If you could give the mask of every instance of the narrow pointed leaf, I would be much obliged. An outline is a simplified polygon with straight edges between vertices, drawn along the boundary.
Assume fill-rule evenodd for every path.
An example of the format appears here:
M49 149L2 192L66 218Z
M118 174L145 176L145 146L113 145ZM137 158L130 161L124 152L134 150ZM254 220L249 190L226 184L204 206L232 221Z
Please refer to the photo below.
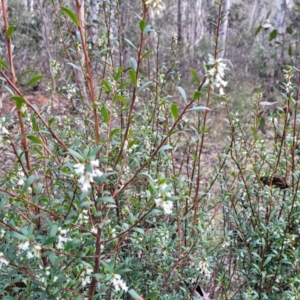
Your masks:
M8 29L7 30L7 34L6 32L7 38L11 38L12 35L14 31L16 26L14 25L10 25Z
M32 175L30 176L29 176L25 182L23 190L23 192L26 192L27 190L36 179L36 176Z
M13 232L11 233L12 237L13 237L20 240L25 240L29 238L17 232Z
M73 11L66 7L62 6L60 7L63 12L67 15L69 16L69 17L77 27L79 25L79 23L78 19L76 15Z
M84 158L81 154L77 152L72 149L69 149L68 152L73 156L77 158L78 158L78 159L83 161L84 159Z
M190 111L205 110L212 110L205 106L197 106L195 107L194 107L188 110Z
M193 78L195 82L195 83L199 85L200 83L200 81L197 74L195 70L191 68L190 71Z
M137 67L137 63L135 59L136 58L131 57L130 60L131 67L136 73Z
M101 109L101 113L104 120L106 124L108 124L110 119L109 117L109 113L105 106L104 105Z
M165 145L163 146L159 149L159 152L167 150L170 150L174 148L170 145Z
M146 21L145 20L141 20L139 24L141 32L143 32L146 26Z
M43 145L43 144L40 139L35 136L31 135L28 135L27 138L31 141L36 144Z
M152 83L152 81L150 81L143 84L143 85L138 88L137 93L138 94L143 91L146 87Z
M33 76L27 83L27 87L28 87L33 84L39 81L43 78L43 75L38 74L38 75Z
M129 72L128 72L131 79L132 84L133 84L135 87L137 83L136 76L135 72L131 69L130 68Z
M177 105L173 103L172 105L171 103L171 109L172 115L174 120L177 120L179 113L178 107Z
M177 88L182 96L182 97L185 102L186 104L187 102L187 98L185 90L181 87L179 86L177 86Z
M12 96L11 99L15 100L17 109L20 110L23 104L26 103L25 99L21 98L23 97L16 96Z

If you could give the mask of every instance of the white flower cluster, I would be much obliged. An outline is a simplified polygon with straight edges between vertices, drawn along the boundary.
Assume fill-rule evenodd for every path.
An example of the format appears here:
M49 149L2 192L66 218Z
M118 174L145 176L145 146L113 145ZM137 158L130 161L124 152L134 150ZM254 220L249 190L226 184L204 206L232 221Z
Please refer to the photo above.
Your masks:
M59 74L60 72L60 65L56 60L52 60L50 64L52 69L53 75L55 76Z
M41 289L45 290L48 284L49 279L52 278L52 282L54 282L54 283L58 280L58 276L56 276L56 275L52 277L51 274L50 269L51 271L51 267L49 266L45 268L40 265L40 267L39 265L40 271L35 274L37 278L41 282L45 285L44 286L40 286Z
M9 132L3 125L4 121L5 123L5 118L3 117L0 121L0 148L2 148L4 144L3 141L3 137L4 135L8 135L9 133Z
M209 268L208 261L205 259L199 263L198 269L199 271L204 273L206 276L210 276L211 274L210 270L209 272Z
M173 34L172 37L172 43L177 44L178 42L178 35L177 34Z
M93 269L88 268L84 270L80 275L80 276L82 280L82 285L85 286L91 283L91 279L90 274L91 274L93 273Z
M226 65L227 64L223 63L223 58L215 59L210 54L208 64L210 66L210 70L207 72L206 77L206 83L207 85L208 83L213 90L215 86L219 89L219 93L221 96L225 95L224 90L224 89L227 85L229 83L223 80L225 73Z
M146 0L145 5L146 3L146 6L152 9L156 15L159 15L160 13L163 9L162 0Z
M170 197L171 195L171 193L166 191L167 187L167 185L165 182L158 187L161 191L158 195L158 198L155 199L156 206L161 207L162 207L166 215L167 214L172 214L173 202L169 200L165 200L166 197Z
M57 250L58 249L62 249L64 248L64 244L70 240L69 236L68 238L67 236L68 230L64 229L63 230L60 226L58 229L59 234L58 237L58 241L56 245Z
M77 220L79 224L81 224L88 223L89 219L88 212L87 210L83 210L78 216L78 220Z
M90 161L91 169L92 167L92 172L87 171L84 163L79 163L74 165L75 171L76 174L80 176L80 177L78 181L82 186L81 188L83 192L84 192L88 191L91 187L91 183L94 182L93 177L99 177L103 175L103 173L98 169L99 165L99 160L92 160L94 161Z
M291 80L293 76L292 70L290 69L288 70L284 70L284 77L286 82L285 87L286 93L289 94L292 90L293 88Z
M0 270L2 267L2 265L8 265L9 263L9 261L5 259L3 254L4 253L0 252Z
M6 232L4 229L0 229L0 238L3 238ZM6 219L6 216L3 220L3 222L5 222L4 219Z
M66 98L70 100L71 99L76 96L77 92L77 88L75 84L67 84L67 85L63 87L63 90L66 94Z
M34 245L33 248L32 246L30 251L29 247L30 249L30 245L29 241L26 241L26 242L19 244L18 248L23 251L25 252L25 251L27 252L26 255L28 259L35 257L39 258L41 253L40 254L41 248L39 245Z
M124 282L119 274L114 274L112 279L111 280L114 287L115 291L119 291L122 290L126 292L128 291L128 288L125 282Z

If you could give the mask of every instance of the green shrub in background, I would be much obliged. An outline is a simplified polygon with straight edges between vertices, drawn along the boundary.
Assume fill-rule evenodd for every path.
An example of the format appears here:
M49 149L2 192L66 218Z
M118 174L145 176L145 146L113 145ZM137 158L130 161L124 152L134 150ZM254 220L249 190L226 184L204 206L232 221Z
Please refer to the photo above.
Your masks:
M202 287L202 299L299 299L299 266L298 193L299 177L298 154L298 103L297 68L286 67L281 103L268 116L266 110L275 104L264 101L259 94L248 115L244 117L232 112L225 94L227 83L225 79L226 61L218 56L218 40L220 28L222 0L218 5L219 15L217 22L214 55L208 55L204 66L205 76L201 79L193 69L191 75L196 87L194 91L177 86L179 74L175 72L176 62L176 35L171 42L175 63L170 66L160 65L157 59L159 44L152 48L145 42L149 36L158 36L155 28L146 23L148 9L159 9L155 1L141 2L142 11L136 30L140 37L138 46L131 43L133 50L129 68L115 63L121 53L121 32L116 40L109 36L111 29L108 21L106 39L98 50L88 49L82 24L79 0L74 11L67 7L58 7L58 30L62 21L69 25L69 35L74 27L79 38L73 40L73 47L64 50L73 52L65 66L72 66L74 83L66 85L58 91L67 98L61 104L51 103L42 113L23 95L18 86L17 77L21 75L14 69L11 44L14 28L4 21L6 35L7 56L1 60L1 78L17 107L14 116L1 118L0 132L1 160L6 167L1 169L0 202L1 241L0 250L0 295L5 299L192 299L187 285L193 280ZM224 120L209 119L214 109L223 109L225 117L226 136L219 133L217 141L212 139L210 132ZM58 81L64 82L61 62L51 60L53 88ZM43 78L38 73L29 79L27 85L32 86ZM100 57L101 73L93 67L93 61ZM107 18L111 18L112 8L103 7ZM211 106L212 101L220 104Z

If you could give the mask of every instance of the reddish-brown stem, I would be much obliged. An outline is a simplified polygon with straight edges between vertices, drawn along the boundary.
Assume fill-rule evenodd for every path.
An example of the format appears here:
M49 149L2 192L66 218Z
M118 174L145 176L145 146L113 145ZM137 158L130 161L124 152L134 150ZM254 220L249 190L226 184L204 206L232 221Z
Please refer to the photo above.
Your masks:
M127 139L127 138L131 123L131 118L136 99L137 88L136 84L133 88L132 98L130 107L128 115L128 119L121 147L117 158L114 164L114 169L117 164L118 164L123 152L124 145ZM142 58L144 34L142 30L140 34L140 39L138 52L137 57L137 64L135 72L136 81L138 80L139 76L140 66ZM147 7L145 3L143 5L143 11L142 20L146 20L147 12Z
M86 70L86 79L88 84L87 84L92 102L94 104L96 100L95 90L94 86L93 77L90 59L88 53L87 48L84 31L84 26L82 18L82 3L78 0L76 0L77 13L79 22L78 27L80 33L83 52L84 53ZM93 113L95 123L94 127L95 131L95 141L96 145L100 145L100 138L99 119L97 109L97 107L93 105ZM98 159L100 156L100 152L98 152L97 155Z
M197 161L197 171L196 186L194 200L194 218L193 222L194 226L197 224L199 205L199 196L200 186L201 170L200 166L201 162L201 158L203 150L204 144L205 134L206 136L205 129L208 116L208 110L205 110L204 115L203 125L202 126L204 130L204 132L202 132L200 145L199 146L199 151ZM218 23L217 21L216 35L214 51L214 56L215 60L217 58L218 50L218 39L220 30L221 18L222 3L223 1L222 0L219 2ZM210 94L211 90L209 87L206 102L206 107L209 107L210 101ZM202 90L199 86L198 91ZM193 236L195 233L195 231L193 231Z

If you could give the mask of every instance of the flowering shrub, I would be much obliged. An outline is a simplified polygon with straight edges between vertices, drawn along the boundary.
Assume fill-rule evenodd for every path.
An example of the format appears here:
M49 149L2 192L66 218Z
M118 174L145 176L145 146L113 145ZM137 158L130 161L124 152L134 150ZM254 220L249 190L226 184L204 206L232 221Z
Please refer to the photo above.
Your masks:
M87 45L80 15L81 7L77 2L76 13L66 7L59 7L57 27L69 22L75 25L81 38L73 42L68 64L83 74L82 86L75 82L68 83L59 90L65 97L69 108L77 100L80 104L71 112L61 116L62 107L52 104L41 112L23 95L18 86L13 63L11 47L12 31L5 18L4 27L7 36L8 64L1 60L1 76L8 86L16 105L15 116L1 119L0 128L1 158L7 167L1 170L0 183L0 294L3 299L188 299L195 291L204 298L225 299L297 299L299 295L299 243L298 216L299 198L298 135L299 117L297 113L298 98L292 79L297 70L291 67L286 67L283 100L286 109L280 108L268 117L264 109L272 105L258 95L251 112L246 118L231 111L229 98L225 94L227 84L225 59L217 57L222 1L218 4L219 16L216 24L215 55L208 55L202 79L191 69L195 90L186 92L179 84L180 76L175 71L169 76L176 66L176 37L169 37L174 59L169 71L155 60L157 53L151 53L144 42L148 34L157 37L155 29L146 23L148 9L162 10L161 1L141 1L142 12L138 28L139 44L128 43L133 47L129 71L120 65L122 44L121 33L117 40L112 37L112 25L108 22L96 50ZM227 134L227 141L213 141L210 137L210 111L224 108L225 129L220 135ZM65 61L57 58L50 63L55 80L59 81ZM105 17L115 16L113 7L103 7ZM149 56L155 63L151 77L147 60ZM43 77L35 75L28 82L29 86ZM102 66L101 72L97 72L97 63ZM66 31L58 27L60 34ZM65 45L65 53L71 50Z

